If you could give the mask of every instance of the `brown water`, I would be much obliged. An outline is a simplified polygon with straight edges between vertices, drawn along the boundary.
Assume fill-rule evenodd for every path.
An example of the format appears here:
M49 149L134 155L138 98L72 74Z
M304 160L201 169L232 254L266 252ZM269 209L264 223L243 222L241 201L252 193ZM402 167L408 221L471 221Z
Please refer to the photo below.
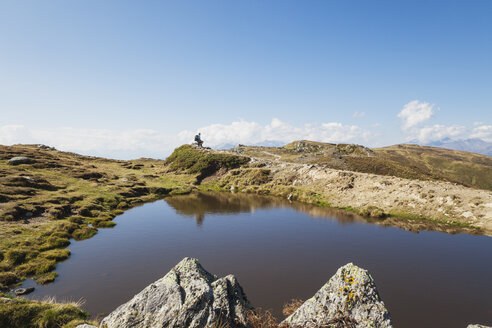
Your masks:
M71 244L72 257L57 266L59 277L54 284L39 287L28 297L40 299L46 296L56 296L58 300L86 300L85 308L94 315L110 312L149 284L163 276L185 256L199 258L205 269L220 276L235 274L254 306L270 308L281 318L281 305L293 298L308 299L343 265L352 262L369 270L374 277L380 293L391 313L396 328L435 327L465 327L469 323L492 324L492 237L424 231L417 234L397 228L371 224L356 216L323 208L288 202L282 199L248 195L199 195L177 196L129 210L114 220L119 224L114 229L101 229L94 238ZM33 285L32 280L24 285Z

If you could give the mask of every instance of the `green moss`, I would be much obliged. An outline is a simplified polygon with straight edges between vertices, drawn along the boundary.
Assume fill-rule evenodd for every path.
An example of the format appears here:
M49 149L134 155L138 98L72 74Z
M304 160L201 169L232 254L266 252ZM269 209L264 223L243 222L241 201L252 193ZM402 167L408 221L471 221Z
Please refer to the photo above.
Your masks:
M39 284L47 284L53 282L58 275L56 272L49 272L38 277L36 280Z
M43 251L58 248L63 248L69 245L70 245L70 240L67 238L60 237L56 236L49 236L51 237L47 238L46 243L39 249Z
M67 259L70 255L71 254L70 250L66 249L55 249L51 250L41 253L41 256L45 258L57 261L61 261Z
M116 224L116 223L110 220L103 220L99 221L96 221L94 222L94 226L98 228L111 228L115 226Z
M16 272L23 276L27 276L40 275L46 273L55 269L56 267L56 262L57 261L43 258L38 258L28 262L21 265L16 268Z
M97 229L92 227L85 227L78 229L73 232L72 235L73 238L78 241L83 240L90 238L96 234L97 234Z

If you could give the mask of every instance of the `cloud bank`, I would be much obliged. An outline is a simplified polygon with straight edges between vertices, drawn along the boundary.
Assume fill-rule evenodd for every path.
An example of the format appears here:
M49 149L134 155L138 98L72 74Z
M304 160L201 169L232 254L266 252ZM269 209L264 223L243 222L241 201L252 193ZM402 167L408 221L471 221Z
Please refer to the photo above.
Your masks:
M295 126L274 118L270 123L263 125L256 122L238 121L227 124L213 124L202 127L194 131L185 130L175 135L169 135L156 130L144 129L124 130L124 131L104 129L88 129L67 127L53 128L37 128L33 129L22 125L9 125L0 127L0 144L10 145L17 143L46 144L61 150L77 152L92 155L126 159L140 157L153 157L162 158L167 156L176 147L185 143L191 143L195 134L200 130L207 146L218 147L223 145L252 144L257 144L269 141L287 143L294 140L305 139L325 142L344 143L367 143L372 136L371 132L354 125L346 125L336 122L309 124Z
M299 126L295 126L274 118L270 123L263 125L255 122L239 121L228 124L214 124L202 127L196 131L202 133L206 142L213 147L219 146L225 144L257 144L266 141L275 141L287 143L296 140L305 139L324 142L343 143L365 143L372 137L372 133L356 125L345 125L341 123L335 122L316 124L306 124ZM194 135L195 131L183 131L177 136L184 141Z

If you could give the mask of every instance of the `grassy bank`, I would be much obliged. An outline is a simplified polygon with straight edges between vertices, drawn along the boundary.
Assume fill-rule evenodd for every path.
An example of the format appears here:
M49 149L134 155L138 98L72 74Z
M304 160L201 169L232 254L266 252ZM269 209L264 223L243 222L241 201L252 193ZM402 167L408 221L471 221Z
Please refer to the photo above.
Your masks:
M142 203L162 198L168 195L186 193L192 190L196 177L188 174L165 174L165 166L163 161L146 159L131 161L121 161L90 157L58 151L45 147L25 146L0 147L0 288L18 283L28 277L34 278L40 283L47 283L56 279L56 263L69 257L70 253L66 248L72 240L82 240L92 237L100 228L109 228L114 226L113 218L127 209ZM30 164L9 165L8 159L20 156L29 158Z
M430 222L455 228L463 228L466 232L479 233L475 226L465 220L457 220L445 212L438 215L431 215L420 208L411 208L402 202L389 209L379 206L377 197L372 197L373 189L364 192L373 202L357 202L348 198L341 202L341 195L353 195L358 186L358 179L367 179L345 171L326 172L319 170L318 175L337 176L337 180L308 180L311 166L303 162L313 162L316 157L320 163L355 157L374 157L374 151L361 146L298 142L279 148L253 147L240 147L231 152L205 150L186 145L179 147L165 161L150 159L123 161L84 156L58 151L44 146L26 145L6 147L0 145L0 260L0 288L17 284L29 277L36 279L39 283L50 283L56 278L56 263L68 258L71 254L66 248L72 240L82 240L92 237L99 229L114 227L113 217L137 205L171 195L188 193L194 190L205 191L228 191L279 196L288 199L328 207L341 208L375 220L382 219L398 226L396 216L408 220ZM27 157L30 162L12 166L7 160L19 156ZM438 179L422 173L422 181ZM390 185L396 183L386 179L379 183ZM406 174L421 172L410 167ZM437 198L429 192L429 202Z
M53 300L46 300L42 302L27 300L23 298L14 298L0 293L0 327L19 328L72 328L84 323L95 324L95 322L89 321L89 314L80 309L80 303L58 303Z
M100 229L114 227L113 218L128 209L143 203L173 195L190 193L195 190L210 192L235 192L277 196L294 201L341 209L367 217L377 224L396 226L412 231L426 228L430 224L434 224L436 230L450 232L483 233L467 220L453 218L452 205L441 206L446 210L439 214L433 204L434 216L422 208L410 207L400 200L392 210L378 205L383 202L377 195L378 189L390 186L400 190L412 185L404 194L416 193L429 203L438 198L440 192L428 189L435 186L434 181L439 181L438 175L413 168L404 169L400 175L419 175L420 180L405 180L377 175L368 176L344 171L327 171L319 166L345 157L374 156L373 151L360 146L336 145L331 156L322 144L292 144L284 149L253 147L236 149L232 152L226 152L197 149L188 145L181 146L166 160L143 159L128 161L111 160L68 153L37 145L0 146L0 291L15 286L27 278L32 278L43 284L56 280L56 264L71 256L67 246L74 240L82 240L94 236ZM53 302L38 302L19 299L0 303L0 326L25 327L66 327L87 319L87 314L79 309L76 304L57 304ZM447 202L453 201L458 205L470 202L478 209L486 202L478 190L466 189L471 195L470 201L451 194L455 188L446 184ZM10 165L9 159L20 156L28 157L28 164ZM383 187L372 187L361 191L356 188L366 180ZM368 196L372 202L359 202L355 196ZM390 167L399 171L401 163ZM317 156L320 163L312 165ZM345 160L345 164L356 160ZM430 187L424 185L429 181Z

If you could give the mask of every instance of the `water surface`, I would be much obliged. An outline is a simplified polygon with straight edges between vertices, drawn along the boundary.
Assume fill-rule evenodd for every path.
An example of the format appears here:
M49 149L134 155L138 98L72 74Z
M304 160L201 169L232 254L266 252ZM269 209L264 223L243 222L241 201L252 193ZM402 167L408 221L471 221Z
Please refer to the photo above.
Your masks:
M40 299L49 295L61 300L85 299L85 308L94 315L110 312L149 284L163 276L185 256L196 257L209 272L222 276L234 273L251 301L257 307L270 308L280 318L282 305L293 298L308 299L343 265L350 262L370 270L383 299L390 311L396 328L433 327L465 327L469 323L492 324L492 237L425 231L416 234L402 229L372 224L355 215L268 197L224 194L214 195L197 194L186 196L177 196L131 209L115 219L117 226L112 229L100 229L95 238L71 244L72 257L57 266L59 276L54 284L39 287L28 297Z

